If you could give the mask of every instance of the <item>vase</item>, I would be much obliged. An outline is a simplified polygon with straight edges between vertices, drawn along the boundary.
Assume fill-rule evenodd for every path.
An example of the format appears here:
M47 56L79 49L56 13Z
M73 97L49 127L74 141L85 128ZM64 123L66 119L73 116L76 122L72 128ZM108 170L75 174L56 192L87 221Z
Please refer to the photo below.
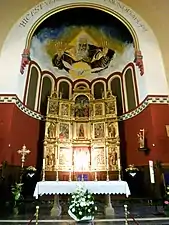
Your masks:
M14 206L13 209L13 215L16 216L19 214L19 210L17 206Z
M94 221L94 216L90 215L92 216L84 216L83 218L79 219L69 210L68 211L69 216L79 224L83 223L81 224L86 225L92 224L91 223L93 219Z

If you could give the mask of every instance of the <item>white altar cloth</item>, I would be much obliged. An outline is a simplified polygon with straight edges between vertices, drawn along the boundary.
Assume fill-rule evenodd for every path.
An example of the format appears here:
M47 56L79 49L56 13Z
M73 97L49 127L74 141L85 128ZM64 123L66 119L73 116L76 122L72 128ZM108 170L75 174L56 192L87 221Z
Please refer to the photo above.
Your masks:
M129 186L128 186L127 182L123 181L42 181L37 183L35 189L34 194L34 198L35 196L37 200L38 198L38 196L47 195L69 194L73 193L76 189L77 187L82 186L87 189L92 193L95 194L125 194L127 198L130 194Z

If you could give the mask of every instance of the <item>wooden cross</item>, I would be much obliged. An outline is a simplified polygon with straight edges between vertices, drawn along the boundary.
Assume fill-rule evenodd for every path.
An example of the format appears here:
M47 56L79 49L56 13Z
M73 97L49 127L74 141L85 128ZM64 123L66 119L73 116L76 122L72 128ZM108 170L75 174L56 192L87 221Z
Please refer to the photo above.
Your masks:
M26 155L30 153L31 151L27 149L25 145L24 145L21 150L16 151L19 152L17 153L21 155L21 162L22 164L21 163L22 168L23 168L25 160Z

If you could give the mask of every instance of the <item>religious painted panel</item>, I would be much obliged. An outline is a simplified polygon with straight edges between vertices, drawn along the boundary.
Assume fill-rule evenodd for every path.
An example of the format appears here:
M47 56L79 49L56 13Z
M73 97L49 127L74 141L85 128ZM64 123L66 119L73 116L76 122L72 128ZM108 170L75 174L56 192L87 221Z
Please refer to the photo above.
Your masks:
M101 103L96 103L95 106L95 116L102 116L103 114L103 104Z
M119 151L118 146L112 145L113 146L109 146L108 149L108 158L109 166L109 170L116 170L118 169L118 165L117 158L118 160Z
M105 108L106 114L115 114L115 108L116 110L115 101L109 101L111 102L106 102L105 104Z
M57 101L49 100L49 105L48 114L56 114L57 116L58 112L58 102Z
M60 130L59 128L60 132L59 130L59 136L64 139L69 139L69 123L60 123Z
M75 117L89 117L89 100L87 96L83 95L79 95L75 100L75 102L74 113Z
M72 148L66 147L60 147L59 150L59 170L66 171L72 170Z
M56 136L56 124L54 122L50 122L47 128L47 137L50 138L55 138Z
M90 171L90 149L89 151L88 147L82 147L80 148L74 149L74 171Z
M106 168L106 163L105 154L104 147L93 147L92 150L92 170L100 171L104 171Z
M108 137L111 138L115 138L117 135L117 130L115 129L117 129L115 124L116 123L112 122L108 124Z
M87 138L87 125L89 124L85 123L77 123L76 126L77 124L76 137L76 138L80 139L84 139Z
M69 104L63 103L62 103L60 107L60 115L63 116L69 116Z
M55 153L55 149L54 144L47 144L46 148L44 149L46 150L45 153L45 170L48 171L53 171L55 170L56 158Z
M94 126L94 138L104 138L105 134L104 127L104 123L95 123Z

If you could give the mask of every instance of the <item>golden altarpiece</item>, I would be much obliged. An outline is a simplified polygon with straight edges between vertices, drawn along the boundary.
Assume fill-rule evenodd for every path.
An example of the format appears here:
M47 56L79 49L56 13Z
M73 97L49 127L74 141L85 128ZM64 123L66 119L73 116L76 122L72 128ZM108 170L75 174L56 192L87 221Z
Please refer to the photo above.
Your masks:
M86 174L88 180L93 180L97 172L97 180L105 180L107 176L111 179L117 179L117 177L120 172L120 157L119 134L116 103L116 97L112 95L110 91L107 91L101 99L95 99L91 93L91 90L83 86L79 86L73 90L72 98L68 100L62 99L61 93L59 97L56 90L48 98L48 102L45 126L44 153L43 164L43 169L46 180L76 180L80 174Z

